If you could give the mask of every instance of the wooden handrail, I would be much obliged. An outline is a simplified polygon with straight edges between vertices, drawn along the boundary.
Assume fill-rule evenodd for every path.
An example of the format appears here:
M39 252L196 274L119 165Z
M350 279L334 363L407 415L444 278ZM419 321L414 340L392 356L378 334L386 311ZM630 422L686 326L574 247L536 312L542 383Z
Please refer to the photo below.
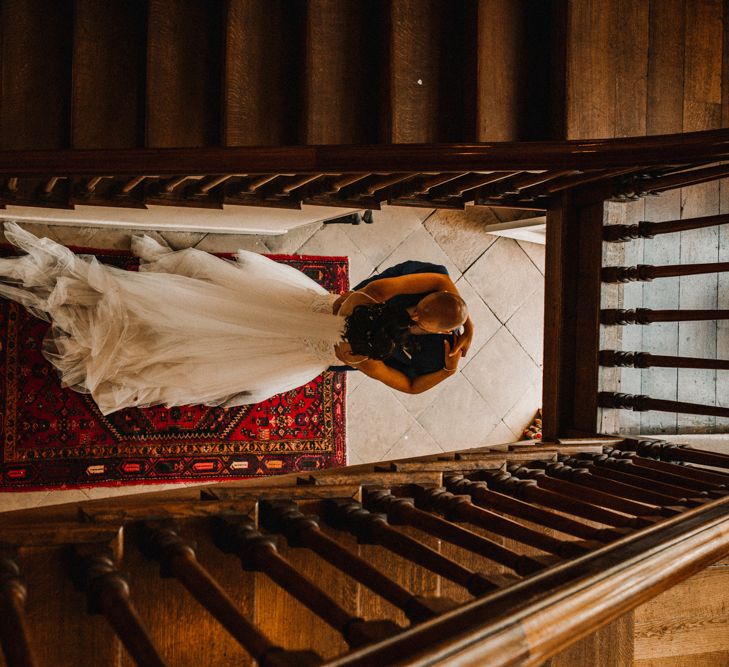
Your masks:
M524 665L536 667L563 648L565 643L582 638L601 625L611 621L677 582L699 571L729 552L729 497L707 507L699 507L583 556L557 566L503 590L485 596L449 613L409 629L393 638L327 663L329 667L360 667L408 658L408 665L488 664L492 666Z
M30 175L70 175L77 176L158 174L171 175L262 173L324 173L420 171L453 172L542 169L576 170L607 169L637 166L650 166L721 161L729 158L729 128L691 133L610 139L530 142L498 142L459 144L408 144L280 146L79 150L41 151L0 151L0 174L14 177Z

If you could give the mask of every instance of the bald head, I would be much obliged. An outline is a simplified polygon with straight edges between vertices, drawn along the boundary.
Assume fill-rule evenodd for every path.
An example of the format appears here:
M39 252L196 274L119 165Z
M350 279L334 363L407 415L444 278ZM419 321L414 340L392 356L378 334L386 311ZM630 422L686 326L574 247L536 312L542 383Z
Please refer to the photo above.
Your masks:
M446 332L454 330L464 324L468 317L468 311L465 301L458 295L450 292L440 291L428 295L419 301L413 314L413 319L418 323L420 327L430 332Z

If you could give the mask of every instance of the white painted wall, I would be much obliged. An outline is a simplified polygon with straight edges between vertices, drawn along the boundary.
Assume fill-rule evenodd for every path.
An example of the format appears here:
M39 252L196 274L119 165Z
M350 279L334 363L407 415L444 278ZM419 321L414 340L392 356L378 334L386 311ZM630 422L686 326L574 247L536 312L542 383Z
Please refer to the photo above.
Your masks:
M345 215L356 209L303 205L301 210L227 205L222 209L191 208L167 206L151 206L147 209L139 209L78 205L72 210L8 205L5 210L0 211L0 217L11 220L28 220L59 224L185 231L260 234L278 235L311 222L330 219Z

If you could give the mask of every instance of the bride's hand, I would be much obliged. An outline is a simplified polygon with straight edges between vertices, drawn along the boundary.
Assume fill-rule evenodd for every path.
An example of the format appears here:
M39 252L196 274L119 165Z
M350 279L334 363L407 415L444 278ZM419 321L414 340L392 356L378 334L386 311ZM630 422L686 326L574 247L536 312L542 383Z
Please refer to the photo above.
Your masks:
M342 294L337 298L333 304L332 311L334 315L338 314L339 310L341 306L352 293L353 292L349 291Z
M361 355L353 354L350 345L345 342L341 342L334 345L335 352L335 356L341 361L346 364L356 365L365 361L368 357Z

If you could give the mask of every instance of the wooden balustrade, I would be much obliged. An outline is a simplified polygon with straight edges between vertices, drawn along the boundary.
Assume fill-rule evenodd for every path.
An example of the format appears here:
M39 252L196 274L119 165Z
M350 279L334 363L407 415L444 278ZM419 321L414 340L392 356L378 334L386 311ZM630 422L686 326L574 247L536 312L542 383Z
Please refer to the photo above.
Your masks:
M279 554L275 540L270 536L261 534L255 527L255 523L246 520L230 521L222 519L217 523L215 537L216 545L226 553L235 553L241 560L242 567L263 573L319 616L323 620L339 632L350 646L359 646L386 638L396 634L400 629L398 625L389 620L366 621L351 614L327 594L314 582L300 573L285 559Z
M462 548L504 565L520 575L525 575L541 570L553 561L520 554L504 547L492 540L460 527L446 520L415 507L414 499L394 496L389 490L376 490L366 495L365 506L369 510L386 514L390 523L394 525L410 525L429 535L448 541Z
M348 665L394 664L428 652L437 664L447 664L468 645L481 665L496 660L541 662L585 632L635 604L712 561L729 549L729 456L655 441L612 438L575 444L527 445L406 461L408 471L366 469L321 471L297 485L297 477L243 481L209 487L202 494L192 488L109 501L95 501L55 512L45 525L26 512L0 526L1 543L33 545L33 549L71 549L74 554L73 581L87 596L89 613L103 614L137 664L159 665L170 648L170 635L185 630L176 624L148 625L149 613L161 614L168 605L175 618L185 606L176 606L177 587L160 590L161 606L148 604L157 573L142 563L159 562L161 576L178 580L183 597L191 597L210 613L204 637L188 632L183 641L204 651L213 637L232 636L251 659L266 667L326 664ZM286 592L314 614L307 622L333 627L352 649L335 657L314 624L301 635L306 641L291 650L264 624L271 589ZM18 651L25 585L18 589L20 560L0 560L0 638L7 656L7 637ZM506 642L502 629L515 622L520 632L545 614L557 614L561 622L548 624L549 643L540 631L527 644ZM223 552L236 555L246 571L261 573L241 586L213 541ZM365 621L341 594L355 589L330 580L334 578L363 585L356 597L368 609ZM132 602L122 566L131 568L130 576L139 590L139 612ZM255 606L238 605L233 596L255 585ZM449 581L453 596L432 595L439 589L433 574ZM343 537L353 533L367 551L358 553ZM413 623L408 628L389 616L394 608ZM35 619L26 629L27 645L37 641ZM277 549L276 534L284 535L289 547ZM32 593L38 573L37 567L26 585ZM605 588L620 594L606 605ZM8 666L36 664L18 658ZM17 612L14 621L7 612L9 602ZM566 611L580 603L581 614ZM395 606L383 608L374 598Z
M389 525L384 515L368 512L359 502L330 500L325 505L326 509L325 518L333 527L350 532L357 537L360 542L366 544L377 544L461 586L474 596L482 595L498 588L504 583L503 578L495 577L471 570L418 541L396 530Z
M311 651L288 651L270 641L257 627L243 616L224 589L197 560L193 546L183 540L173 525L142 524L142 549L160 563L162 577L176 577L202 606L206 608L253 657L261 665L271 664L294 667L319 665L323 662L320 656Z
M322 532L319 525L318 517L311 515L304 515L293 501L264 501L261 505L261 522L264 527L271 532L284 534L290 545L307 547L345 573L354 578L402 610L412 622L421 622L458 606L455 601L442 597L426 597L414 595L371 565L364 559L346 549Z

